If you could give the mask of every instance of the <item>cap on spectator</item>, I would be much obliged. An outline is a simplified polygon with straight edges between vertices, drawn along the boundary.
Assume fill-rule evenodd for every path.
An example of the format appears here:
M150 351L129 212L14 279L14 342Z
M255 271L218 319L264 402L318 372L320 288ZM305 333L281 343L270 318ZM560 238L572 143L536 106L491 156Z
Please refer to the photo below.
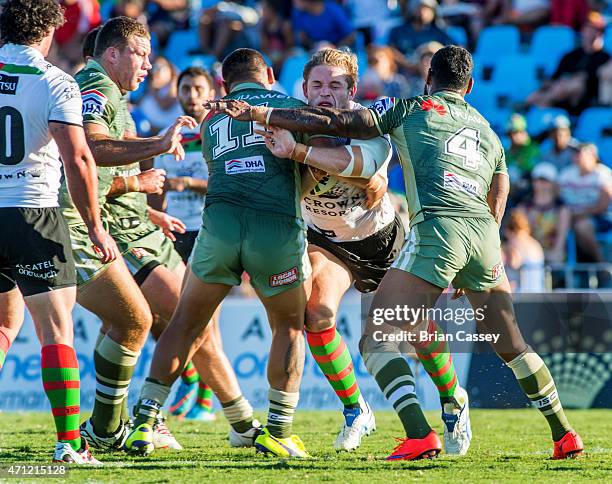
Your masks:
M569 129L571 125L569 118L563 114L560 114L555 117L552 121L551 125L551 129Z
M533 169L531 173L531 179L542 179L546 180L550 182L555 182L557 178L558 173L556 168L553 164L546 162L541 162L536 165Z
M527 127L526 119L522 115L515 113L511 117L507 124L506 129L507 132L515 132L526 131Z
M606 23L604 17L598 12L593 11L588 14L586 21L584 25L587 26L587 25L603 33L606 27Z
M431 8L435 10L436 9L438 8L438 4L437 0L412 0L411 5L411 11L417 10L416 9L416 8L423 5Z
M431 41L422 44L418 46L416 50L417 58L419 59L426 55L433 55L439 50L445 46L439 42L435 41Z

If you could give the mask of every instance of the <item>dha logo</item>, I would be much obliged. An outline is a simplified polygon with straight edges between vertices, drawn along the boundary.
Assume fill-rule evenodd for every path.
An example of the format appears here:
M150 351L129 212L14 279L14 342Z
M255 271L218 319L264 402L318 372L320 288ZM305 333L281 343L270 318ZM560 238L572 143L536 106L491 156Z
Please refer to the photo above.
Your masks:
M229 160L225 162L225 170L226 174L231 175L243 173L255 173L253 172L261 173L265 172L265 164L262 156L254 156L252 157Z
M93 89L82 92L82 96L83 104L82 111L82 115L102 115L105 106L108 99L98 90Z

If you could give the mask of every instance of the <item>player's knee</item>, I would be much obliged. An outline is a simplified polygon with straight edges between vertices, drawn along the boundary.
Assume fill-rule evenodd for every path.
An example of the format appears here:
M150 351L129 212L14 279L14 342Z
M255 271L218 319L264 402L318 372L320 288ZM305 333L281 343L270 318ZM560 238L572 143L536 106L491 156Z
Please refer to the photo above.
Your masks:
M308 303L306 307L305 320L305 327L307 331L316 332L324 331L330 328L335 324L336 316L335 308L330 304L323 301L315 301L317 302Z

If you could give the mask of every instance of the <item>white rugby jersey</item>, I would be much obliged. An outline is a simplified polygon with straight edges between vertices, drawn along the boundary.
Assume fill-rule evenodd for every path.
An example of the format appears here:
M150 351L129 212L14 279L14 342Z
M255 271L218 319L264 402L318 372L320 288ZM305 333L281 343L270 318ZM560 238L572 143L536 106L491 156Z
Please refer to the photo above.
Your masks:
M46 61L38 50L23 45L7 44L0 49L0 207L26 207L30 208L57 207L61 173L61 163L58 148L49 131L48 123L52 121L82 126L81 106L82 102L78 86L72 77Z
M333 242L345 242L362 240L372 235L388 225L394 220L395 212L388 194L385 194L380 204L371 210L366 208L367 197L365 190L329 175L322 180L301 202L302 216L309 227L325 236ZM361 148L365 156L376 152L376 166L380 166L377 172L387 180L387 171L392 152L389 138L380 136L369 140L362 140L350 139L350 145L364 147L369 145L370 149ZM364 109L364 107L356 103L351 103L351 109Z

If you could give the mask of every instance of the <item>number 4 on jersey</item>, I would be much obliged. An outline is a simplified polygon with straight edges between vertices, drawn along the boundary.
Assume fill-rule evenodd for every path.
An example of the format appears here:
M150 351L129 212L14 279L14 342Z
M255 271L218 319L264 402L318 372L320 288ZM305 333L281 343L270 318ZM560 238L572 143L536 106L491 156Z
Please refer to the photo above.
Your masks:
M463 165L466 169L476 171L480 168L481 160L479 130L468 127L463 127L449 138L446 142L445 147L446 154L454 155L462 159Z

